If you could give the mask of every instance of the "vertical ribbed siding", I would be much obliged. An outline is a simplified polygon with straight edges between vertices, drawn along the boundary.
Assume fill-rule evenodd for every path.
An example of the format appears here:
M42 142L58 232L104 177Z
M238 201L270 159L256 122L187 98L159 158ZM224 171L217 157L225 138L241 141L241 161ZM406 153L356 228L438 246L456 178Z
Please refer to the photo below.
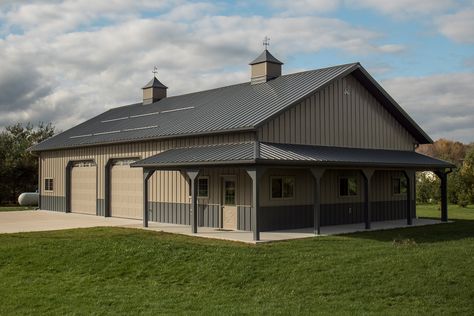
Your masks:
M286 143L320 145L346 147L369 148L404 150L413 150L414 138L353 76L349 76L339 79L263 125L258 129L259 140L280 143Z
M41 195L46 197L59 196L65 197L65 177L67 163L72 160L94 160L97 164L97 199L105 199L105 166L110 159L125 158L137 158L142 159L171 148L211 144L246 142L255 139L254 133L234 133L209 136L192 137L159 141L141 142L79 148L44 152L40 153L40 189L45 178L54 178L54 190L50 192L42 190ZM149 191L150 201L174 203L189 203L189 193L187 180L179 171L158 171L150 178ZM237 174L242 187L247 186L243 171L228 170L224 171ZM247 190L242 190L241 198L244 205L250 200ZM213 199L219 201L212 204L220 204L220 198L218 193ZM56 211L60 205L55 205ZM219 182L216 174L215 181Z

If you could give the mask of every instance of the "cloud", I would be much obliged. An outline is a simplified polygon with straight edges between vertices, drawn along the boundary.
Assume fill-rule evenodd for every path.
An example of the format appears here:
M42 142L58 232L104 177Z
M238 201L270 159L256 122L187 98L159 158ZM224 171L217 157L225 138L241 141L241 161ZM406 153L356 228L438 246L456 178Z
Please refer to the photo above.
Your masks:
M61 129L66 129L109 108L141 101L141 88L151 77L152 65L157 65L159 79L169 87L168 94L174 95L242 82L249 80L248 62L261 52L261 39L266 35L271 37L272 52L284 62L297 54L312 54L329 49L351 56L374 56L400 53L407 49L403 44L379 43L384 38L384 34L329 17L284 14L273 16L248 15L242 16L227 14L225 4L177 1L171 5L166 1L143 0L139 1L116 0L92 5L88 0L50 2L40 1L0 4L4 24L0 28L0 58L2 65L0 76L0 127L20 121L52 121ZM467 141L473 133L474 119L468 113L474 113L474 107L470 90L474 83L474 74L452 74L418 78L398 78L384 82L390 92L434 137L451 137ZM383 75L392 69L390 65L374 57L370 70ZM332 10L333 2L311 0L312 10Z
M277 0L269 1L269 5L279 9L283 9L283 15L306 15L316 13L325 13L337 10L342 7L353 9L369 9L387 15L398 18L416 18L421 15L425 16L443 13L459 5L455 0L440 0L430 1L408 0L385 1L375 0L300 0L293 1Z
M421 77L401 77L383 81L383 85L387 90L401 105L427 132L432 138L437 139L442 137L469 142L473 142L474 128L474 92L472 88L474 85L474 73L453 73L451 74L443 74Z
M80 0L76 1L67 0L56 3L41 1L9 4L1 8L5 18L3 28L8 33L0 42L0 59L4 65L0 74L0 127L20 121L52 121L61 129L66 129L111 107L141 101L141 86L150 79L153 65L158 65L158 77L169 87L169 94L173 95L242 82L249 80L248 62L261 51L260 42L264 35L273 36L272 47L283 62L293 54L318 51L330 48L352 54L367 55L381 53L398 53L402 46L377 43L383 34L351 25L336 18L276 16L272 17L224 15L217 14L225 8L207 3L178 1L171 5L164 1L145 0L137 1L116 0L91 5L90 1ZM20 32L9 32L19 28ZM149 18L148 12L154 12Z
M442 16L436 19L436 23L441 33L447 37L457 42L461 43L474 44L474 9L467 10L463 10L452 14Z
M399 18L407 17L416 18L421 15L425 16L442 13L458 5L456 1L450 0L423 1L415 0L401 0L391 1L369 0L346 0L345 2L348 7L355 8L365 8L374 10L383 14Z
M296 1L278 0L271 0L267 2L272 6L278 9L283 9L282 13L283 15L302 14L319 13L323 13L333 11L337 9L341 4L343 0L300 0Z

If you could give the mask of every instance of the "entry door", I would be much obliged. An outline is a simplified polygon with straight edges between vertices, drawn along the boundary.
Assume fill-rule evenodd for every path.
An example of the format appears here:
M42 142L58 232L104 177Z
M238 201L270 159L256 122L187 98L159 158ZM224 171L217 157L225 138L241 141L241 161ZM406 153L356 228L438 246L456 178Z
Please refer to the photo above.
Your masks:
M235 177L224 177L222 183L222 191L223 197L222 195L223 207L223 228L228 229L237 230L237 217L236 194L237 189L236 185L236 181Z

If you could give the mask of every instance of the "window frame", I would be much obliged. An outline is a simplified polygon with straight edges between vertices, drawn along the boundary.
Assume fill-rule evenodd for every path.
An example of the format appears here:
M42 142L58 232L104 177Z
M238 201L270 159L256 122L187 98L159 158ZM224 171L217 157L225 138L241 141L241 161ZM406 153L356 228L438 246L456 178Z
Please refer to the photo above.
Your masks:
M209 176L201 176L197 178L197 198L208 199L209 199L209 193L210 183ZM199 186L200 184L200 180L207 180L207 186L206 191L207 189L207 195L205 196L201 196L200 194L200 190Z
M44 180L44 191L47 192L53 192L54 190L54 178L50 177L45 177ZM49 181L51 182L48 182Z
M296 177L293 175L273 175L275 176L270 176L269 190L270 200L291 200L295 199L296 183ZM284 178L289 178L293 180L293 186L292 195L287 197L283 196L284 189L283 191ZM276 179L281 179L281 197L273 197L273 180Z
M395 176L391 178L391 190L392 196L404 196L407 194L408 190L408 185L407 180L405 177L399 176ZM395 181L398 180L400 192L395 192L394 187L394 181ZM402 187L404 187L404 191L403 193Z
M209 199L209 193L210 183L209 176L198 176L195 181L197 181L197 198L208 199ZM199 180L202 179L207 179L207 191L208 195L206 196L199 196ZM189 178L187 182L188 184L188 198L191 198L192 196L191 180Z
M358 177L354 175L355 176L339 176L338 179L337 186L338 184L337 190L339 199L340 198L352 198L359 197L360 195L360 186L359 179ZM353 195L349 194L350 190L349 189L349 182L348 185L348 195L342 195L341 192L341 181L342 179L346 179L349 181L350 177L351 178L355 179L356 187L356 194Z

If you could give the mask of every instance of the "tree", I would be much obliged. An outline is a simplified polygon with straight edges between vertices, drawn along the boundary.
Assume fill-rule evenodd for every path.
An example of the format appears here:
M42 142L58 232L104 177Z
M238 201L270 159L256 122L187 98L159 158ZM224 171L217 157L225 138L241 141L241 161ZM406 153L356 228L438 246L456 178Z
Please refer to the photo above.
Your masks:
M460 173L463 184L462 190L461 190L464 198L471 203L474 203L474 147L470 148L463 161L462 167L460 169Z
M3 181L0 181L0 204L11 203L15 203L19 194L26 191L34 191L37 189L38 175L38 158L28 151L28 148L54 135L55 129L51 123L47 124L39 123L36 127L29 123L25 124L18 123L7 127L0 134L0 177Z
M432 144L427 144L419 146L417 152L453 163L457 168L452 171L448 176L448 202L465 206L469 203L474 203L474 143L466 145L460 142L443 139L439 139ZM426 203L430 200L436 202L439 200L439 187L434 187L432 182L428 177L417 176L417 200L421 203Z

